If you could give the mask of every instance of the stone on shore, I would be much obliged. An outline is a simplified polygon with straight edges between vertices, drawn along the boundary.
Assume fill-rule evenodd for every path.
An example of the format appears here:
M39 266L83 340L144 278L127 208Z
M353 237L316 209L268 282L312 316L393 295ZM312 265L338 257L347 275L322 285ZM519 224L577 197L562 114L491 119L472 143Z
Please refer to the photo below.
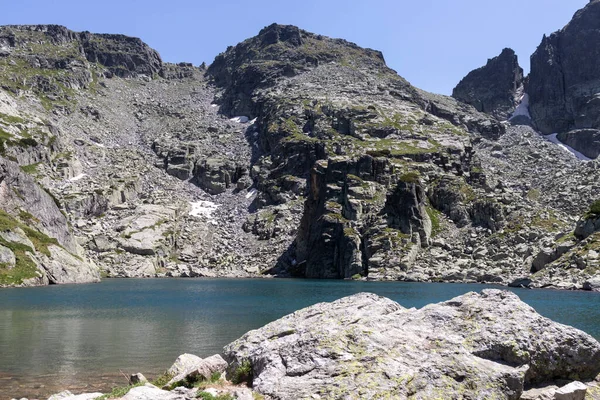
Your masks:
M56 394L49 397L48 400L93 400L103 395L102 393L87 393L76 395L67 390Z
M176 393L160 389L155 386L150 384L146 384L145 386L139 386L131 389L126 395L121 398L121 400L186 400L186 396Z
M133 385L141 383L147 383L148 381L146 377L143 374L139 373L135 373L137 374L132 374L129 379L130 384Z
M557 400L584 400L586 396L587 389L586 385L578 381L574 381L562 387L555 392L554 399Z
M202 358L195 355L185 353L179 356L171 367L167 370L167 374L174 376L178 375L188 370L194 369L198 365L202 362Z
M296 312L249 333L224 348L225 358L230 362L229 375L234 377L239 366L250 363L253 389L265 395L278 399L329 398L443 398L472 394L482 398L518 399L526 387L561 381L593 379L600 371L600 344L590 336L574 328L556 323L538 314L513 293L497 290L484 290L481 294L469 293L442 303L429 305L420 309L405 309L393 301L373 294L363 293L341 299L331 303L321 303Z
M213 373L224 373L228 365L226 361L218 354L209 357L205 359L189 354L182 354L176 361L170 369L166 372L174 377L162 388L169 388L178 382L186 380L194 382L203 380L206 381L210 380Z

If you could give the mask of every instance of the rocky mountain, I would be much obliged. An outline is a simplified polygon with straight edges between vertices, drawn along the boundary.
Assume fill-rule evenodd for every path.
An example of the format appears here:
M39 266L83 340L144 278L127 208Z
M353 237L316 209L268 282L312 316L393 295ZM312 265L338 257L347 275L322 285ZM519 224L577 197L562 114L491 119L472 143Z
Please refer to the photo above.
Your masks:
M575 14L572 20L561 30L543 38L541 43L531 58L531 70L528 90L531 102L530 109L532 117L538 129L544 134L557 133L562 141L589 157L594 158L600 154L600 115L598 111L600 84L600 70L598 66L600 59L599 42L600 44L600 1L593 0Z
M0 26L0 98L1 160L34 186L46 188L63 219L42 219L35 208L10 195L1 208L15 220L7 232L29 223L20 209L39 219L32 227L62 245L66 252L81 259L81 276L96 280L95 264L104 276L285 276L382 280L489 282L537 287L598 288L594 235L574 235L578 218L587 218L592 200L598 194L597 163L583 163L527 126L512 126L497 119L509 113L522 81L514 53L508 50L459 86L475 88L483 81L504 79L483 110L496 113L494 117L451 97L431 94L414 87L387 66L381 53L338 39L333 39L276 23L261 30L258 35L224 51L209 67L163 63L158 54L138 39L117 35L80 34L58 26ZM82 281L64 270L51 273L55 282ZM15 279L7 284L42 284L44 280ZM22 270L9 263L0 267L1 272ZM40 258L38 247L24 253ZM35 261L37 269L44 276L44 263Z
M471 105L479 111L488 113L502 120L508 119L514 111L523 93L524 78L522 69L519 65L517 56L512 49L505 48L499 56L489 59L486 65L469 73L453 90L452 97Z

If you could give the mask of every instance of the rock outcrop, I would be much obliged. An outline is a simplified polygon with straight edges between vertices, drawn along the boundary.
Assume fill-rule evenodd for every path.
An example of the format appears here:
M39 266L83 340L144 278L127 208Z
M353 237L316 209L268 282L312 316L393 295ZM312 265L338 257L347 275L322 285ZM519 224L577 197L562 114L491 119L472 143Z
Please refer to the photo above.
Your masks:
M499 56L489 59L486 65L470 72L453 90L452 97L471 105L479 111L490 114L501 120L507 120L513 112L518 103L519 97L522 93L524 80L523 71L519 65L517 56L512 49L505 48Z
M83 250L77 243L68 225L67 220L52 197L36 183L32 177L22 171L17 164L0 157L0 214L2 254L2 264L0 264L0 286L11 285L29 285L43 283L59 284L95 282L99 280L99 272L97 267L82 258Z
M600 41L600 1L593 0L575 14L572 20L561 30L543 38L541 43L531 58L531 72L529 78L528 92L530 96L530 110L533 121L539 130L546 134L567 132L571 130L584 130L568 135L569 145L588 154L597 156L599 149L597 132L590 131L600 129L600 114L598 110L600 87L600 70L598 66L600 61L599 45Z
M230 373L242 365L252 365L251 384L255 391L276 399L298 399L338 397L349 398L432 398L475 395L481 398L519 399L524 390L536 385L565 380L592 380L600 371L600 344L583 332L551 321L541 316L512 293L496 290L484 290L481 294L469 293L451 300L419 309L405 309L393 301L371 294L358 294L330 303L321 303L296 312L245 335L225 348L225 357L230 363Z

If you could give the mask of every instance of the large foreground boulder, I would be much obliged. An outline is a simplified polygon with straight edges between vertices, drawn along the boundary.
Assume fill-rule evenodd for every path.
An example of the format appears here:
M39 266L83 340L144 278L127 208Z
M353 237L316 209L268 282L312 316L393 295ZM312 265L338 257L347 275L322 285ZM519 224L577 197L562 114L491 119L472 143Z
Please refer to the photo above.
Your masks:
M235 375L250 365L253 389L275 399L333 398L477 398L518 399L526 387L559 380L593 379L600 371L600 344L590 336L576 329L556 323L538 314L513 293L497 290L484 290L481 294L469 293L446 302L427 306L421 309L406 309L391 300L373 294L363 293L341 299L332 303L321 303L289 315L245 335L225 348L225 357L230 364L229 374Z

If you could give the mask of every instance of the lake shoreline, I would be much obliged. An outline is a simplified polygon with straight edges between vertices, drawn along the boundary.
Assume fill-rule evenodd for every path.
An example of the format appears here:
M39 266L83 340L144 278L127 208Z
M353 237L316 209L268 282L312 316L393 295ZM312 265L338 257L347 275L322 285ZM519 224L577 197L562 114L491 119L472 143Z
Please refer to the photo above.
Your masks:
M57 285L47 285L29 284L25 283L21 285L7 286L0 285L0 289L25 288L52 286L73 286L94 283L101 283L102 281L123 279L158 280L180 279L191 280L226 279L241 280L300 280L313 281L317 280L324 281L347 281L401 283L415 283L454 284L481 285L488 285L506 288L517 288L537 290L572 291L600 293L600 287L579 287L574 284L560 286L554 285L538 286L530 286L523 284L505 283L493 281L453 280L400 280L370 279L363 277L359 279L350 278L340 279L323 279L303 278L287 276L268 275L256 274L252 275L244 274L234 275L196 276L192 277L182 276L170 276L159 274L155 276L140 276L126 277L122 276L110 277L102 277L100 281L77 283L68 283Z
M86 385L90 390L59 393L50 400L86 400L116 398L124 399L189 400L199 398L215 400L286 399L320 399L334 396L346 398L407 398L411 396L426 398L471 393L488 398L496 398L541 400L570 393L569 399L596 398L600 388L600 343L580 330L550 320L537 313L512 292L485 288L481 293L470 292L440 303L433 303L421 308L406 308L386 297L363 292L299 309L259 328L249 331L226 345L220 353L204 358L189 353L181 354L163 374L149 381L142 373L122 374L128 383L104 392L90 392L94 384Z
M391 299L408 308L419 308L470 292L479 292L485 288L506 289L497 285L432 283L287 279L180 278L158 279L110 278L96 284L28 288L0 291L0 352L3 362L0 372L0 393L12 393L31 398L38 392L48 395L64 388L80 388L87 381L94 390L101 383L103 389L124 384L120 370L127 374L141 372L150 377L161 372L180 354L189 353L204 357L222 352L223 347L250 331L302 308L361 292L372 292ZM600 294L579 291L534 290L510 288L545 317L582 329L598 339L600 335Z

